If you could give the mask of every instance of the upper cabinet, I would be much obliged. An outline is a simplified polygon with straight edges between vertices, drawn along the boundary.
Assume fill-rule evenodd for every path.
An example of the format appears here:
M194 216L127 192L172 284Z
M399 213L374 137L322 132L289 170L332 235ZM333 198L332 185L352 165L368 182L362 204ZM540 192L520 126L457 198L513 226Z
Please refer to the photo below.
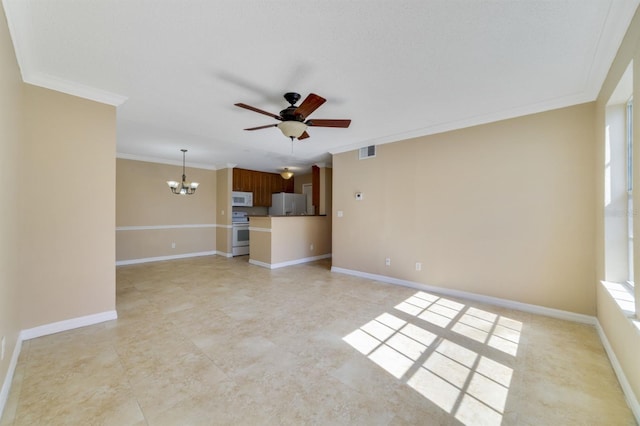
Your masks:
M294 193L294 178L286 180L276 173L270 173L244 169L234 168L233 175L232 190L235 191L253 192L253 202L254 206L258 206L271 207L271 197L273 193L286 192Z
M251 181L253 171L244 169L233 168L232 187L232 191L239 191L252 192L252 179Z

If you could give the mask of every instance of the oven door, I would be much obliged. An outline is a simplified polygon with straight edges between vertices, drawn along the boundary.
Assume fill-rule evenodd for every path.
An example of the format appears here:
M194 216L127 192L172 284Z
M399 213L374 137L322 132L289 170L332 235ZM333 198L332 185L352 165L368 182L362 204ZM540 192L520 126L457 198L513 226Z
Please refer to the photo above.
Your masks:
M232 224L233 232L233 240L232 247L238 247L249 246L249 223L235 223Z

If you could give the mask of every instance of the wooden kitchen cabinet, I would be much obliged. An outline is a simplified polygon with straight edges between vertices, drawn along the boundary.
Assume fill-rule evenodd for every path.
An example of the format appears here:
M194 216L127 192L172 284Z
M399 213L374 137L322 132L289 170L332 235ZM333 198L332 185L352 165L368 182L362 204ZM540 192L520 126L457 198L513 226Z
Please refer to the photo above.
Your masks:
M232 191L254 192L253 191L252 175L253 171L245 169L241 169L233 168Z
M270 179L270 191L272 194L275 193L283 192L283 185L282 181L285 180L279 175L275 174L271 174Z
M294 193L294 178L285 181L278 173L270 173L245 169L234 168L233 171L232 191L253 192L253 202L254 206L271 207L272 193L287 192Z
M281 177L280 178L282 182L282 192L293 193L294 193L294 177L290 178L291 179L286 180Z

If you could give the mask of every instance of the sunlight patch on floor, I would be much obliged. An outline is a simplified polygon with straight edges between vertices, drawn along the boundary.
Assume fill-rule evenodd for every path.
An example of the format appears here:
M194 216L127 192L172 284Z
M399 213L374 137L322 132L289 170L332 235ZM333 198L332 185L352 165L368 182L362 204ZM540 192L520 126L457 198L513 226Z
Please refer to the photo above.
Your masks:
M424 292L418 292L395 306L399 316L386 312L346 336L342 339L393 376L402 381L433 403L465 424L499 425L502 421L513 373L511 368L471 348L473 342L515 357L517 353L523 323L513 319ZM451 332L459 336L453 341L444 335ZM415 319L410 322L401 318L407 315ZM470 341L468 347L458 342ZM433 333L434 329L441 329L442 333Z

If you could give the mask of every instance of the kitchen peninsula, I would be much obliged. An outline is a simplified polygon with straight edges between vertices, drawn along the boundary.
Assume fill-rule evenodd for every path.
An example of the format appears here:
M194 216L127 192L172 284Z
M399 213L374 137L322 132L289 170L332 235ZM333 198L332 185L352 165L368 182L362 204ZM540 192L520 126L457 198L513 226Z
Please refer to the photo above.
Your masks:
M331 257L331 217L324 215L297 215L295 216L250 216L249 230L250 234L250 256L249 263L271 269L298 264Z

